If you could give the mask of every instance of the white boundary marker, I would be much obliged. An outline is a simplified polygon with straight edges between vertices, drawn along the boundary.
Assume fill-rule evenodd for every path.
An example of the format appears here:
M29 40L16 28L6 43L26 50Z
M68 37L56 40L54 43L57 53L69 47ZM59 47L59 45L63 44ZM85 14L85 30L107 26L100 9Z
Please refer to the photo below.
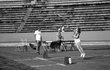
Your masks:
M43 65L34 65L30 67L42 67L49 66L53 66L57 65L60 66L58 65L63 66L67 66L63 64L55 63L57 64L53 64Z
M46 59L39 57L35 57L38 59L50 62L57 64L55 65L65 66L67 65L61 63L57 63L57 62Z
M56 64L50 64L46 65L35 65L30 67L40 67L49 66L58 65Z
M58 65L63 66L67 66L65 64L54 62L56 61L52 61L44 58L38 57L34 57L36 58L32 58L22 59L15 59L15 61L22 61L35 60L41 60L51 62L56 64L53 64L43 65L39 65L31 66L32 67L38 67L49 66Z
M14 59L14 61L23 61L34 60L32 58L29 58L25 59Z

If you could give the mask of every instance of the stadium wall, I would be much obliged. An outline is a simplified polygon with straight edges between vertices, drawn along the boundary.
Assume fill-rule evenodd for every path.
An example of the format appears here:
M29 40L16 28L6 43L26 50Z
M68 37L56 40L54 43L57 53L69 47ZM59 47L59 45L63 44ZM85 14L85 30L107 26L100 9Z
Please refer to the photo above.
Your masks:
M81 37L80 37L82 41L110 41L110 31L85 31L81 33ZM10 42L8 43L14 42L18 42L22 40L20 39L28 39L26 40L33 42L31 41L35 41L34 36L34 34L32 33L1 33L0 36L0 41L1 43L6 42ZM56 39L56 32L44 32L42 33L43 37L43 40L46 41L55 41ZM65 40L72 40L72 34L74 33L70 32L63 32L62 35L64 36Z

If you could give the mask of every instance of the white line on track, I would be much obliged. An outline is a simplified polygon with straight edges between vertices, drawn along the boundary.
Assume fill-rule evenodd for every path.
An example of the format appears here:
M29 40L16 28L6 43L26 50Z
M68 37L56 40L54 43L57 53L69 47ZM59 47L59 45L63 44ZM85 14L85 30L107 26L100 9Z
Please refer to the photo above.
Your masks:
M46 65L34 65L30 67L42 67L49 66L53 66L57 65L60 66L58 65L62 66L66 66L66 65L58 63L54 64L50 64Z
M39 60L51 62L56 64L53 64L43 65L39 65L31 66L32 67L38 67L49 66L58 65L63 66L67 66L65 64L54 62L56 61L52 61L44 58L38 57L33 58L23 59L17 59L14 61L22 61L35 60Z
M29 58L25 59L16 59L13 61L23 61L34 60L32 58Z
M88 64L95 63L97 62L90 61L88 62L79 62L76 64Z
M23 59L15 59L15 61L24 61L35 60L46 60L44 61L48 60L43 58L37 57L33 58L29 58Z
M37 59L38 59L50 62L57 64L55 65L66 66L65 64L54 62L56 61L52 61L44 58L38 57L34 58Z
M50 66L57 65L55 64L50 64L46 65L34 65L30 67L41 67Z

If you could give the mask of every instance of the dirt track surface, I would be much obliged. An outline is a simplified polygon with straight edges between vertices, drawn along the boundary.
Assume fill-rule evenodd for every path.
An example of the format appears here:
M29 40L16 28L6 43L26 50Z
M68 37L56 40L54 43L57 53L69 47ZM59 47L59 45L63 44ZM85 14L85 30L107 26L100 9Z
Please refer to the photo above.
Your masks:
M44 56L42 55L43 53L40 55L38 55L35 51L30 48L27 49L29 49L28 52L21 52L16 49L17 48L11 47L0 47L0 56L3 56L7 58L15 61L21 64L23 64L30 67L35 68L36 70L40 69L38 70L74 70L72 69L77 70L110 70L110 47L108 46L83 46L84 50L86 54L86 55L85 59L82 59L78 56L80 56L79 52L76 50L77 51L72 51L56 52L57 53L53 52L55 53L49 52L48 54L49 58L46 59L42 57ZM66 57L71 57L72 59L72 64L68 65L65 65L64 62L64 58ZM23 69L19 69L17 70L21 70ZM28 70L28 69L29 68L25 69Z

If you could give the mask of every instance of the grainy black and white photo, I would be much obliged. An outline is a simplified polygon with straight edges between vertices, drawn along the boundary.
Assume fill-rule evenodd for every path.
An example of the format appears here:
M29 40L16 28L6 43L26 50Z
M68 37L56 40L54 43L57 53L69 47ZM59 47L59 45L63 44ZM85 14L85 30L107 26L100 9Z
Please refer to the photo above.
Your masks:
M0 70L110 70L110 0L0 0Z

